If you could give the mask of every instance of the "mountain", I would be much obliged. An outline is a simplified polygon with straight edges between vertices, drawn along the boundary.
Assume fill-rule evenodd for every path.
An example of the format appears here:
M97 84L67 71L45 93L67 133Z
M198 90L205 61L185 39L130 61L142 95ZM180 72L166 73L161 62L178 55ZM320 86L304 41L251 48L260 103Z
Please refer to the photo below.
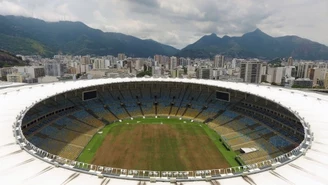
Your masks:
M28 63L23 61L21 58L14 55L6 51L0 50L0 68L5 67L17 66L28 65Z
M142 57L148 57L156 54L169 55L173 55L180 51L173 47L156 42L152 40L144 40L131 36L119 33L107 32L91 28L80 22L71 22L67 21L53 22L47 22L37 19L18 16L0 16L0 48L14 53L26 55L35 54L39 54L45 56L51 56L59 53L77 55L84 55L88 54L93 55L116 55L119 53L124 53L129 56Z
M271 37L257 28L254 32L247 33L240 37L233 37L225 36L221 38L214 34L204 36L193 44L187 46L178 53L178 56L196 58L213 58L217 54L223 54L230 57L251 58L257 57L258 58L273 59L278 57L282 58L291 56L296 59L315 60L324 59L328 60L328 47L319 43L295 36Z

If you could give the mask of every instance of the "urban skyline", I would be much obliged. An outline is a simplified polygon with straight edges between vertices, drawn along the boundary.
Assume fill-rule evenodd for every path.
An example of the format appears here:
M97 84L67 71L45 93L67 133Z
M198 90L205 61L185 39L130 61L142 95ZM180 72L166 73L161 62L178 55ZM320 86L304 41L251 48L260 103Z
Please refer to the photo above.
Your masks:
M46 83L67 80L106 78L129 77L141 77L146 76L180 78L192 78L218 80L271 85L276 85L288 88L328 88L328 62L324 60L315 61L301 60L294 60L292 57L280 59L280 62L265 61L258 59L227 58L223 55L217 55L212 59L193 59L181 57L160 55L156 55L152 58L132 58L121 53L116 56L88 56L56 55L52 58L43 58L37 55L27 56L19 56L24 60L30 61L30 66L17 66L0 68L0 76L3 81L25 83Z

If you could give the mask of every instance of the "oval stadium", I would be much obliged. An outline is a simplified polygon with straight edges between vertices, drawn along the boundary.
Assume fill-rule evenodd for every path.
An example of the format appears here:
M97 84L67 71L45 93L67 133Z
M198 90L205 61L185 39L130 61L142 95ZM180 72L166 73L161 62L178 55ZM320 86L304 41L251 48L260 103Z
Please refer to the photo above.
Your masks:
M114 184L186 184L253 185L328 184L328 156L328 122L325 114L328 109L328 97L322 94L254 84L190 79L146 78L115 78L111 79L83 80L33 85L15 85L0 89L0 164L1 184L77 184Z

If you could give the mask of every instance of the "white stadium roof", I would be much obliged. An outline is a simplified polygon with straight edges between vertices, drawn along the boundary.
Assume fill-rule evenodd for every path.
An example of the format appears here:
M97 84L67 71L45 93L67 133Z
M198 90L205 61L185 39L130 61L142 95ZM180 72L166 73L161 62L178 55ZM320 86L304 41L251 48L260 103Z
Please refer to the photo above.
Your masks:
M247 185L251 184L262 185L281 185L300 184L321 185L328 184L328 117L327 113L328 107L328 96L309 92L285 89L270 86L260 86L253 84L191 79L139 78L119 78L115 79L105 79L73 81L46 84L30 85L0 89L0 184L10 185L29 184L33 185L44 184L51 184L55 185L66 184L70 185L97 184L105 184L114 185L118 184L137 185L140 181L109 178L99 178L96 176L56 167L53 165L37 158L21 149L13 135L13 125L16 121L17 116L28 107L30 107L35 102L65 91L91 86L117 82L152 81L183 82L210 85L228 88L245 92L263 97L278 102L286 107L290 107L292 111L297 111L304 121L311 125L311 130L314 134L314 140L311 147L305 155L285 165L275 169L240 177L222 179L216 180L222 185ZM182 182L187 185L210 184L210 182L201 181L193 182ZM169 184L166 182L156 182L156 184Z

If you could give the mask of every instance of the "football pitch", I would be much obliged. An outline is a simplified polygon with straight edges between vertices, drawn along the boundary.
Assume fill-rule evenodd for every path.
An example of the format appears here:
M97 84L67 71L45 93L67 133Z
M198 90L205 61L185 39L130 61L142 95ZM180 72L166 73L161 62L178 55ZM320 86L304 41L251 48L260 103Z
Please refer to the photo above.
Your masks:
M204 124L198 123L193 123L188 120L180 120L177 118L136 118L133 120L125 120L121 122L116 122L105 127L95 135L81 153L77 160L78 161L104 166L127 169L144 170L173 171L181 171L225 168L239 165L235 159L235 153L227 150L219 140L217 133Z

